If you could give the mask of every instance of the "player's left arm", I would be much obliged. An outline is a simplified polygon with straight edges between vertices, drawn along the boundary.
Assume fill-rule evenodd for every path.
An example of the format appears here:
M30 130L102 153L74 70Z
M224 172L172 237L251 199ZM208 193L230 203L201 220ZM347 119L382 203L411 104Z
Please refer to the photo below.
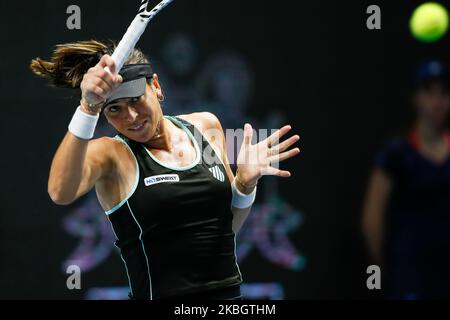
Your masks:
M265 175L272 175L287 178L292 174L288 171L282 170L273 165L298 155L300 151L299 148L291 148L300 138L297 134L282 141L279 140L291 130L291 126L287 125L277 130L267 138L255 144L252 143L253 129L250 124L245 124L244 129L244 138L237 159L238 170L235 177L231 169L227 155L227 147L223 129L217 117L211 113L206 112L189 115L199 122L200 129L205 137L223 162L230 182L235 181L236 194L240 194L236 200L238 202L244 206L249 205L247 208L239 208L232 206L233 220L233 231L238 232L247 218L251 208L252 196L254 200L256 186L260 178ZM244 195L248 195L247 199L242 203L242 199L245 199Z

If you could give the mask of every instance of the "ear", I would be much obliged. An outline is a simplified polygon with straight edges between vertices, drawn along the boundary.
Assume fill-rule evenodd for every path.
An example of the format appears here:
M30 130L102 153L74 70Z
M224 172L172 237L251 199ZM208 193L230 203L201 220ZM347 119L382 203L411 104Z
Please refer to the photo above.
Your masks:
M162 93L162 89L160 84L159 82L159 78L157 74L155 73L154 72L152 80L152 85L156 91L157 97L160 101L164 99L164 97Z

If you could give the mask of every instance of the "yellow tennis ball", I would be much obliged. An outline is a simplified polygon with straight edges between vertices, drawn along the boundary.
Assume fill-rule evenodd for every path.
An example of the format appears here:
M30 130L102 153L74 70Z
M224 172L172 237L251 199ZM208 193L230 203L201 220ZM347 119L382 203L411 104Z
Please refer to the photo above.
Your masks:
M447 32L449 20L447 9L439 3L429 2L421 5L414 10L410 20L410 31L417 40L424 42L432 42L439 39Z

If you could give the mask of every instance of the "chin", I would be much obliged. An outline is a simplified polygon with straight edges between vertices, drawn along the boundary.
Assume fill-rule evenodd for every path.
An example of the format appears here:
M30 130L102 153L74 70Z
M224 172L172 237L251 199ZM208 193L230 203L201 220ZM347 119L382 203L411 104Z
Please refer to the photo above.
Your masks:
M143 134L138 132L134 132L129 130L125 130L123 131L119 131L120 133L129 139L139 142L141 142L142 139L143 141L143 135L144 137L147 136Z
M127 136L130 138L135 141L140 143L144 143L150 140L151 138L151 136L147 134L136 134Z

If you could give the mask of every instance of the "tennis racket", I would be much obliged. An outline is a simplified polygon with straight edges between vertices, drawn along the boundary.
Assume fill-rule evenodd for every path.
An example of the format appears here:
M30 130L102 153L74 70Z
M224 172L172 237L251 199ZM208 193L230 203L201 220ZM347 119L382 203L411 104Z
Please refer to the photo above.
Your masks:
M152 9L151 6L152 0L142 0L139 11L116 48L112 56L116 66L115 72L119 73L141 36L145 30L149 22L162 10L174 0L163 0L157 5ZM110 70L106 68L107 72Z

